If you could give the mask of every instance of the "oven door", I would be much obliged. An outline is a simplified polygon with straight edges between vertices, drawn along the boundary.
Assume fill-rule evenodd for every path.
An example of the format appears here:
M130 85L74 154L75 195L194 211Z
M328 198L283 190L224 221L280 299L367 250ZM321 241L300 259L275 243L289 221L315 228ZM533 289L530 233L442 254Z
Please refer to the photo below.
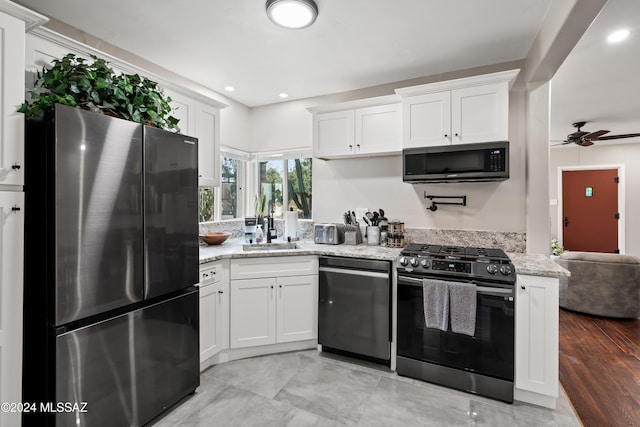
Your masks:
M509 381L514 380L514 288L510 286L471 281L477 285L477 307L475 336L470 336L426 327L423 305L423 291L421 278L398 274L398 331L397 354L404 357L471 372Z

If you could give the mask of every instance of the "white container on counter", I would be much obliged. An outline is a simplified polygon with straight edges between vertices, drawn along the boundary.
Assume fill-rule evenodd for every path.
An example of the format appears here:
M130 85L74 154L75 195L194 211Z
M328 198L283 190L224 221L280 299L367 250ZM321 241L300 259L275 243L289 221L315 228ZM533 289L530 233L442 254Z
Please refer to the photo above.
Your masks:
M376 246L380 245L380 227L378 226L367 226L367 245L372 246Z

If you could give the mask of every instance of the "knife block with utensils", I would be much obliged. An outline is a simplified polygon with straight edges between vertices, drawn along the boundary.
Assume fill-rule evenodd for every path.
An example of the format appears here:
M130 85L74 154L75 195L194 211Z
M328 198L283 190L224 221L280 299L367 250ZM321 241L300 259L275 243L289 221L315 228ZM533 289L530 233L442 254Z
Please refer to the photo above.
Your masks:
M345 244L350 245L357 245L362 243L362 236L360 231L360 227L357 225L345 225Z

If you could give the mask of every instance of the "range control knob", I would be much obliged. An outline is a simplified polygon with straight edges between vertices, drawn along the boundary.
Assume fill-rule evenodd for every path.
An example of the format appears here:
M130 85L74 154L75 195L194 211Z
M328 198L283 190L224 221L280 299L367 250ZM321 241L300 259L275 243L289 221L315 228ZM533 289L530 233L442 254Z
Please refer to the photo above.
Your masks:
M494 264L489 264L486 269L490 274L496 274L498 271L498 267Z
M411 266L413 267L417 267L419 264L418 260L414 258L411 258L410 261Z
M506 265L500 267L500 272L504 275L510 275L512 272L512 270L510 266Z
M422 267L426 269L427 268L429 268L430 264L429 260L423 259L420 264L421 264Z
M401 266L405 266L409 263L408 262L407 258L403 256L404 257L400 257L399 262L399 263Z

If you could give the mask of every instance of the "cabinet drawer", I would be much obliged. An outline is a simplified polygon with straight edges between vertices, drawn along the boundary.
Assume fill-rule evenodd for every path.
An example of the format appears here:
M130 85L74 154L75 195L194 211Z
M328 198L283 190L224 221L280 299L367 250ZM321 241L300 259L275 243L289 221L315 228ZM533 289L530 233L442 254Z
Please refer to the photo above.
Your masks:
M288 256L284 257L271 257L257 258L231 259L231 279L242 279L289 276L308 275L318 274L318 256Z
M199 284L201 287L220 282L222 280L228 275L228 263L225 267L225 264L229 261L215 261L200 265L199 278Z

